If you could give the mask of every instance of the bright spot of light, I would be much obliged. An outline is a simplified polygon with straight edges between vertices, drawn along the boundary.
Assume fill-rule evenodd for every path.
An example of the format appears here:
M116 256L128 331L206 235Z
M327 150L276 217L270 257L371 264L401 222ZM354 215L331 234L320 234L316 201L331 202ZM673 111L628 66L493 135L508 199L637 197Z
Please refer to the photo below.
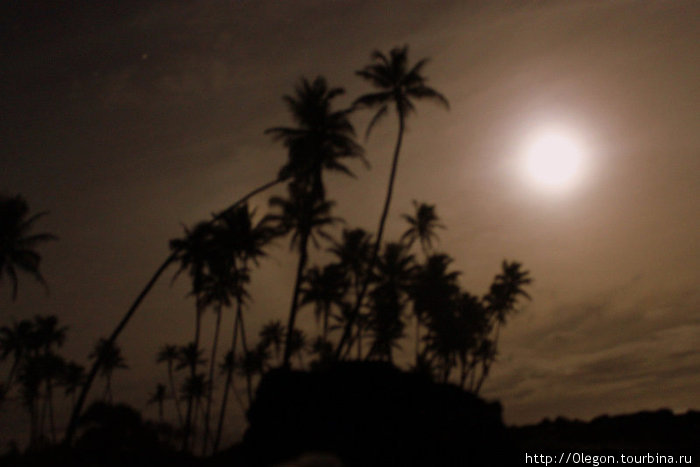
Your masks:
M572 187L579 179L583 171L584 155L582 144L574 134L562 129L549 128L535 133L526 144L523 153L523 160L524 170L530 180L537 186L541 188L561 190Z

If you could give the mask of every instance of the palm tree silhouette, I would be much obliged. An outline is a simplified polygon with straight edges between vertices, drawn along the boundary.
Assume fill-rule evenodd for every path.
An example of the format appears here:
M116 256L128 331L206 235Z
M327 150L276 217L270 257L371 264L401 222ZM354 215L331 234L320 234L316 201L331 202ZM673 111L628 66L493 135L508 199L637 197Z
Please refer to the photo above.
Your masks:
M309 269L304 279L305 286L302 286L301 292L302 296L300 306L313 303L315 307L315 316L317 323L322 319L322 340L328 341L329 320L332 310L333 304L342 307L344 298L348 287L345 272L340 264L328 264L322 269L316 266Z
M158 404L159 421L163 424L164 418L164 402L167 398L167 389L164 384L158 383L155 390L150 396L148 402L149 405L154 404Z
M454 300L458 296L459 290L457 279L460 273L456 271L448 272L449 265L453 262L452 258L445 254L435 254L427 257L426 262L417 268L411 288L411 294L413 301L413 311L416 321L416 340L415 344L416 366L421 353L419 349L419 323L429 322L432 334L428 339L432 341L432 349L442 358L443 370L449 372L452 355L449 351L445 352L441 349L451 349L455 346L447 345L448 339L445 333L459 333L454 326L454 320L452 316Z
M435 230L439 228L444 229L445 227L439 223L439 219L435 211L435 206L424 203L419 203L415 200L413 200L415 212L414 216L403 214L402 217L410 226L401 237L402 241L406 240L409 247L417 240L419 241L426 259L432 249L433 240L439 240Z
M304 364L303 359L303 354L307 347L307 339L306 335L301 329L295 329L291 334L287 333L286 349L288 349L290 358L296 355L299 361L300 367L303 367Z
M268 350L271 346L274 350L276 360L278 360L279 362L281 349L284 342L285 330L284 326L280 320L273 320L264 325L259 333L260 342Z
M518 299L522 296L529 300L530 296L522 287L532 283L532 279L529 275L529 271L523 271L519 262L509 262L505 259L502 263L502 271L495 277L488 293L484 298L489 316L494 328L494 337L482 352L482 374L474 391L478 393L496 356L500 327L504 325L508 315L514 312Z
M345 93L342 88L329 88L325 78L319 76L311 83L304 77L295 88L295 96L285 95L283 99L297 127L276 127L266 130L266 134L271 134L275 140L281 141L288 150L288 163L282 168L281 175L291 174L296 184L303 186L318 198L325 199L325 190L322 179L322 170L335 171L355 176L340 160L346 158L357 158L365 162L362 147L355 142L355 131L348 118L350 110L332 111L332 99Z
M102 361L101 370L101 374L105 380L105 389L103 398L105 402L112 403L113 396L112 393L112 375L115 369L127 369L128 367L119 347L104 338L100 338L96 344L93 351L89 355L89 359L98 359Z
M44 316L36 315L34 319L33 344L36 348L42 370L41 376L45 386L45 396L41 422L43 425L43 417L48 410L52 439L55 443L56 435L53 405L53 382L60 377L65 361L60 357L53 353L53 349L61 347L65 340L67 327L58 325L58 318L54 315ZM40 431L44 428L40 425Z
M85 381L85 367L74 362L67 362L60 373L59 383L64 389L64 394L67 396L71 396L71 406L74 406L76 401L75 398L77 390L82 387Z
M371 56L373 63L355 73L379 90L357 98L353 106L360 108L376 108L377 110L367 129L367 137L376 123L389 111L391 105L397 113L399 127L397 139L394 151L386 198L380 219L374 246L368 270L372 272L378 256L391 201L405 125L405 119L416 110L412 100L427 99L434 100L449 108L449 103L443 95L427 85L427 80L421 73L428 60L424 58L412 67L408 66L408 46L393 48L387 56L376 50ZM353 323L359 313L361 302L369 286L369 279L366 278L357 303L336 350L336 356L340 357L344 344L350 336Z
M181 410L175 386L173 370L173 364L178 360L179 354L179 348L175 345L168 345L166 344L161 347L157 355L156 360L157 363L166 363L167 367L168 379L170 387L171 396L174 400L176 411L178 418L179 425L183 427L183 422Z
M201 318L206 308L213 300L212 296L217 293L216 286L211 285L217 281L211 273L211 262L215 256L215 245L213 240L214 228L213 224L206 222L200 222L191 230L185 229L185 236L181 239L174 239L170 241L171 249L179 252L178 257L180 267L173 280L183 271L187 271L190 277L191 285L190 295L195 297L195 330L192 353L198 355L201 327ZM183 441L183 449L187 449L191 428L193 413L193 402L191 398L187 403ZM194 380L196 373L196 360L190 360L190 378Z
M271 207L279 209L280 213L267 215L270 220L278 223L280 232L292 232L290 245L292 249L297 248L299 252L299 259L293 292L287 328L287 336L282 366L289 367L291 352L290 344L299 303L299 298L301 286L308 257L308 245L309 239L318 248L318 242L317 235L330 240L329 236L322 228L341 220L329 215L334 203L319 198L302 186L292 183L289 187L289 198L274 197L270 199L269 203Z
M371 307L368 325L374 339L367 358L377 357L393 363L393 349L398 347L398 342L404 335L403 331L405 326L402 317L415 271L414 257L408 251L405 245L398 243L390 243L385 246L383 254L379 259L373 281L376 285L370 293Z
M5 273L9 278L12 285L12 300L16 300L18 292L18 281L17 272L20 270L32 276L48 289L46 282L39 270L41 256L34 250L38 245L45 242L58 239L54 235L46 233L31 234L35 221L48 213L42 212L29 217L29 208L25 199L20 195L12 196L0 195L0 281Z
M241 357L238 363L238 367L241 375L245 376L247 380L247 391L249 404L252 403L253 392L252 389L252 379L257 375L262 375L265 371L269 355L265 346L261 345L257 345L255 348L244 353Z
M34 334L34 322L25 319L18 322L14 322L11 326L3 326L0 330L0 360L4 361L12 354L13 362L5 386L8 391L12 386L16 372L22 360L32 347L35 341Z

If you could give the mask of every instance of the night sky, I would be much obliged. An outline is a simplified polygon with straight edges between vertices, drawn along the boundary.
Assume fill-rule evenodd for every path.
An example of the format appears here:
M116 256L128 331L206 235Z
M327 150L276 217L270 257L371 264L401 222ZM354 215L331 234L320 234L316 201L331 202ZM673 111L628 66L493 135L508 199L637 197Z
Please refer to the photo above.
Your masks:
M0 190L25 195L33 212L49 210L36 229L55 233L61 240L39 247L50 295L29 277L21 275L19 297L13 304L7 281L0 288L0 325L38 314L55 313L70 329L63 353L84 363L96 340L108 334L168 252L168 240L257 186L274 178L287 157L284 148L262 133L268 127L292 124L282 101L301 77L326 76L331 85L346 87L343 105L371 89L353 73L368 63L371 51L408 43L410 61L431 57L424 74L450 101L451 111L421 101L408 123L386 238L397 239L406 227L399 215L411 211L413 199L434 204L447 230L441 231L439 248L455 257L463 287L475 294L485 294L503 259L521 261L534 279L530 301L502 330L499 359L484 387L483 396L501 399L507 424L524 424L559 415L587 419L597 415L667 407L679 412L699 407L700 369L700 38L698 1L402 2L371 1L91 2L68 7L47 5L3 7L0 66ZM158 285L119 340L131 370L114 373L116 397L144 410L149 391L165 379L165 367L155 365L155 353L162 344L191 341L195 308L185 276L170 287L171 271ZM355 163L356 180L331 175L328 193L349 225L376 231L398 125L393 115L381 122L365 145L371 170ZM560 190L542 190L529 180L519 164L525 140L553 124L576 133L585 158L578 182ZM245 314L252 334L266 321L287 317L297 259L279 239L252 277L253 303ZM371 113L353 115L358 134L363 135ZM300 316L302 326L314 330L311 308ZM232 315L224 316L223 339L227 342ZM264 213L267 195L251 203ZM213 328L213 314L207 314L205 328ZM26 413L9 415L24 423ZM155 406L144 412L155 418Z

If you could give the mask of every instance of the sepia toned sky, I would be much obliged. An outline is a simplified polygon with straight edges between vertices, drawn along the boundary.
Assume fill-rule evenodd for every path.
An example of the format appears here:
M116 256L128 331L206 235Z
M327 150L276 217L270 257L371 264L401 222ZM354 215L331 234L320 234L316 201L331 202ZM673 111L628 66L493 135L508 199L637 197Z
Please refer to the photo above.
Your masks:
M451 111L423 102L408 123L388 226L387 239L398 238L404 227L399 215L412 210L411 199L434 203L445 226L439 248L455 257L464 288L483 295L504 259L521 261L535 280L530 290L533 299L502 330L499 359L484 387L483 396L501 399L507 424L524 424L559 415L587 419L597 415L667 407L679 412L700 407L696 392L700 384L700 184L700 8L695 1L539 1L462 2L318 1L99 2L57 7L50 2L2 8L0 51L0 190L25 195L33 211L51 211L37 226L60 236L60 241L41 247L50 296L27 276L20 277L20 298L12 304L6 282L0 288L0 323L53 312L70 327L64 353L83 362L97 339L109 333L168 252L168 240L251 189L275 177L286 156L283 148L262 133L268 127L291 124L281 99L301 77L326 76L331 85L346 87L343 106L370 89L353 74L369 61L370 52L408 43L410 61L431 57L424 75L450 100ZM188 342L193 333L194 307L185 279L170 285L171 272L162 279L120 339L130 370L114 374L114 388L119 397L141 409L156 383L165 380L165 368L154 365L155 355L161 344ZM375 231L383 201L397 126L390 116L375 129L365 146L372 169L354 165L358 178L329 177L329 194L349 224ZM540 190L525 177L519 162L527 138L552 125L568 128L578 136L586 158L579 182L559 192ZM252 277L252 303L245 317L253 334L267 321L287 316L296 263L286 241L279 241ZM359 134L363 136L369 114L352 116ZM310 309L299 319L310 330L314 329ZM226 343L232 319L226 316L223 334ZM267 196L253 202L263 214Z

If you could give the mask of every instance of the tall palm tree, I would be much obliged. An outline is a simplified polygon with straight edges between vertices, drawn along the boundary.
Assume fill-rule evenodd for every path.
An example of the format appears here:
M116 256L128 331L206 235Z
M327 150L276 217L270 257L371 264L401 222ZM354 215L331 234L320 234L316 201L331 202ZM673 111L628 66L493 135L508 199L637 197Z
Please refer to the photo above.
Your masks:
M59 326L57 316L53 315L44 316L36 315L34 319L34 330L33 335L35 340L34 344L39 355L42 368L42 377L45 387L45 396L43 404L41 424L43 424L43 415L48 412L52 435L52 439L55 443L55 428L53 404L53 384L56 379L60 377L61 370L65 365L65 361L53 352L54 348L58 348L62 346L65 340L67 328L66 326Z
M178 259L180 263L180 267L173 280L183 271L187 271L190 277L191 283L190 295L195 297L195 331L193 343L193 354L197 354L199 349L201 329L201 319L206 308L212 301L211 283L216 281L211 274L211 262L216 255L213 238L214 232L214 225L208 222L200 222L191 230L185 228L185 236L181 239L174 239L169 242L172 250L179 251ZM191 428L193 413L193 399L188 399L183 440L184 449L187 449ZM190 379L194 381L196 373L196 361L192 359L190 369Z
M427 80L421 73L428 61L424 58L410 68L408 64L408 46L392 48L388 56L376 50L371 56L373 63L355 73L367 81L378 91L360 96L353 104L359 108L377 109L367 129L367 137L376 123L393 107L398 117L398 134L393 156L386 197L380 220L368 270L372 271L377 260L382 241L385 224L389 212L405 125L405 120L415 109L413 100L430 99L450 108L447 99L440 93L427 85ZM359 313L362 299L366 293L369 285L369 278L366 278L353 314L338 345L336 353L340 356L344 345L350 335L354 319Z
M113 371L119 369L127 369L128 367L119 347L115 344L111 343L108 339L100 338L96 344L93 351L89 355L89 359L102 360L101 371L100 371L105 381L105 389L103 398L105 402L112 403L113 398L111 385Z
M290 245L292 249L296 248L299 252L299 259L287 327L287 336L282 366L289 367L291 352L290 344L298 309L301 286L308 257L308 246L309 240L318 248L318 236L328 239L331 237L322 229L340 220L330 215L334 203L319 198L298 184L289 184L289 198L274 197L270 199L269 203L271 207L280 209L278 213L269 215L269 219L279 223L280 232L292 232Z
M276 139L281 141L288 150L288 162L283 168L281 174L292 173L296 183L305 187L317 198L325 199L325 190L322 179L322 172L326 170L335 171L354 176L341 159L359 159L365 162L362 148L355 140L355 131L348 117L351 110L343 110L335 111L331 109L333 99L345 93L342 88L329 88L325 78L320 76L310 82L305 78L295 87L295 95L285 95L283 99L297 127L274 127L265 131Z
M444 229L445 227L439 223L439 219L435 211L435 205L430 205L426 203L420 203L413 199L415 215L402 214L402 218L409 224L409 227L400 239L407 241L409 248L417 240L419 241L425 257L428 256L432 248L433 241L439 239L435 231L438 228Z
M8 276L12 285L12 300L16 300L18 292L18 281L17 272L20 270L34 277L37 281L46 286L46 282L39 270L41 257L34 249L43 242L58 239L55 235L44 233L35 234L31 233L35 222L48 213L42 212L29 217L29 208L25 199L20 195L12 196L0 195L0 281L5 273Z
M179 425L183 427L183 422L181 410L175 386L173 368L174 363L178 360L179 354L179 348L175 345L168 345L166 344L161 347L157 355L156 360L157 363L166 363L167 367L168 379L170 387L171 396L174 400L176 411L178 418Z

